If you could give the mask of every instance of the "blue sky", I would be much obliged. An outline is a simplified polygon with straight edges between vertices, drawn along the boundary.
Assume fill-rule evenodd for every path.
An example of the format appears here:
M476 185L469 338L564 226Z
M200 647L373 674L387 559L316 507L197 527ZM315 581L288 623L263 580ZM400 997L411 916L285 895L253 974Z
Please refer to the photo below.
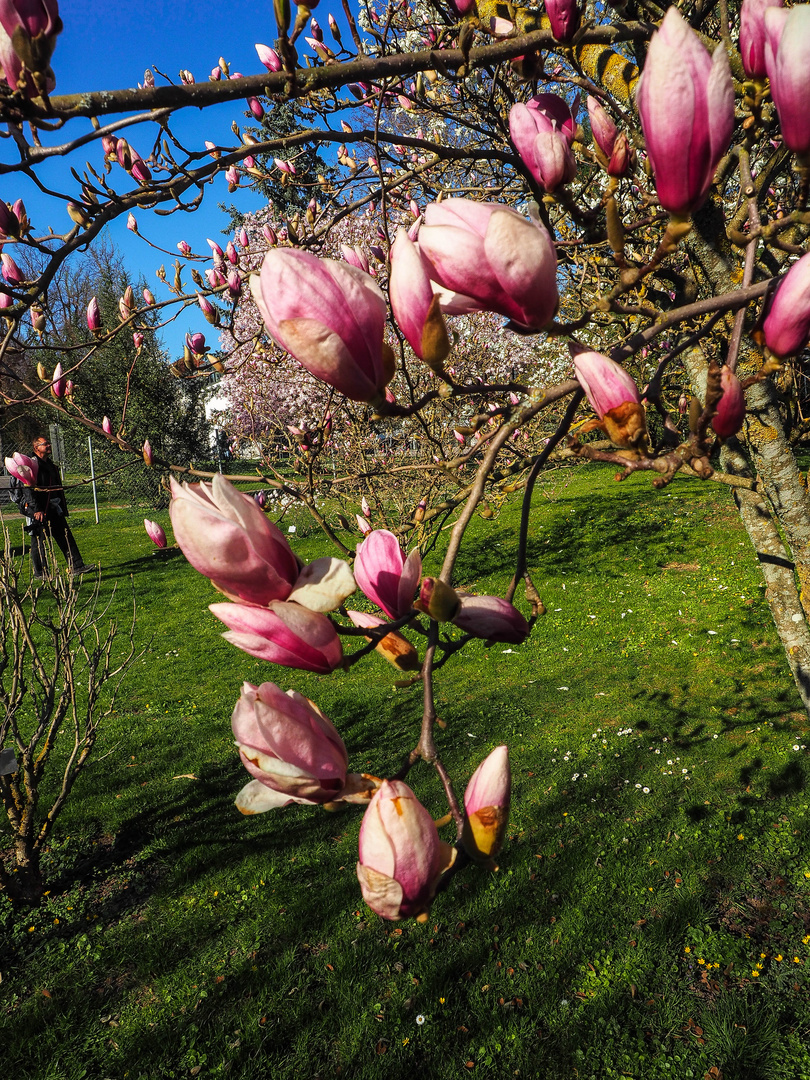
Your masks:
M91 3L84 0L72 0L59 6L65 28L57 43L52 63L57 82L55 94L134 87L143 80L145 68L154 65L176 81L181 67L190 70L198 81L205 81L221 55L228 61L231 70L253 75L263 71L253 46L256 42L272 45L276 34L272 2L249 0L201 0L166 3ZM218 202L233 203L246 210L258 208L262 202L250 193L229 195L223 178L207 191L203 207L194 215L184 214L162 219L147 211L136 216L142 232L151 240L174 252L179 240L186 239L197 252L207 253L206 236L221 241L226 219L217 208ZM188 109L174 117L172 128L189 148L201 148L205 139L232 143L231 121L247 125L244 103L232 102L203 111ZM169 297L154 274L161 260L169 267L173 259L150 250L127 229L124 217L108 230L113 241L122 251L133 278L143 275L159 299ZM2 179L2 197L10 202L22 195L37 234L41 235L51 223L58 232L71 226L64 209L41 196L27 180L13 175ZM101 146L94 143L87 152L51 162L37 175L58 190L76 191L76 183L68 174L69 163L80 171L87 157L100 172ZM164 341L173 353L180 348L185 330L204 330L211 344L216 345L216 335L203 319L189 312L164 332ZM154 136L154 124L127 129L127 139L145 154ZM43 142L60 141L85 132L90 124L81 119L71 122L59 136L43 136ZM329 43L328 10L343 23L339 4L320 5L316 13ZM7 160L14 151L5 140L0 146L0 155Z

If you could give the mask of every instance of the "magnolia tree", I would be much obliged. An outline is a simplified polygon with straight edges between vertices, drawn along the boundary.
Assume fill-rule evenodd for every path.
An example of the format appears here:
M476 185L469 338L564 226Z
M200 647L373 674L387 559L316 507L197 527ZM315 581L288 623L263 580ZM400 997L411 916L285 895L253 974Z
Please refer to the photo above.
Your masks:
M616 464L618 479L647 470L653 494L677 475L729 485L766 577L768 599L801 699L810 710L810 499L792 451L804 434L801 357L810 336L810 211L810 4L784 8L778 0L700 1L667 8L652 0L630 0L614 7L549 0L544 11L485 1L365 3L356 21L347 2L319 24L308 7L275 0L276 44L256 44L261 74L233 73L224 57L200 79L185 67L175 84L150 71L139 89L54 97L60 23L54 0L0 0L0 53L8 85L0 104L6 125L6 188L55 156L82 160L61 192L49 185L55 216L34 226L21 201L0 205L4 318L0 391L8 404L39 399L171 477L171 517L177 541L192 565L224 595L211 609L234 646L273 665L327 674L379 650L424 696L422 724L395 775L350 774L343 739L316 704L271 682L244 686L231 723L250 779L236 801L245 814L296 803L365 803L357 873L366 902L384 918L423 917L441 884L470 860L492 867L503 841L511 794L507 748L495 749L469 780L449 775L441 760L434 705L434 674L471 639L520 644L543 609L526 560L532 493L541 470L559 454ZM304 503L341 552L304 565L266 512L273 500L250 500L226 482L130 443L120 417L92 417L82 406L82 368L105 340L131 334L134 365L147 309L150 327L179 317L195 306L222 335L215 354L200 333L189 333L175 375L195 380L219 371L231 388L233 432L267 446L265 488ZM61 265L120 216L153 246L179 252L172 274L157 266L159 288L123 292L115 323L102 324L97 303L89 302L86 341L65 343L58 369L19 370L16 343L40 335L52 351L48 291ZM454 589L454 568L473 514L510 491L523 497L513 579L504 597L467 595ZM235 200L242 188L296 192L245 218L232 238L200 252L172 232L172 210L194 211L219 176ZM172 132L174 111L246 101L251 129L235 124L233 141L187 148ZM458 839L447 847L417 796L420 764L440 775ZM347 548L345 522L318 504L326 461L359 510L357 551ZM422 576L421 558L440 525L450 531L439 575ZM309 125L274 136L273 111L293 99ZM280 431L290 440L295 470L279 467L268 450ZM6 464L24 483L36 484L35 463L20 455ZM351 607L358 588L379 613ZM314 149L329 170L312 176ZM163 531L148 521L150 536L165 545Z

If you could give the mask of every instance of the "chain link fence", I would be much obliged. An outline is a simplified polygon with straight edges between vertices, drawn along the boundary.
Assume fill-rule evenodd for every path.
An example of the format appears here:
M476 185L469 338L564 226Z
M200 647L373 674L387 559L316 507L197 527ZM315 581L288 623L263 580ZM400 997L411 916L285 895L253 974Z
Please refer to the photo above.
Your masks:
M92 440L89 436L68 434L56 424L49 424L48 433L52 446L52 458L61 472L70 514L86 515L97 524L106 507L160 509L168 505L168 493L161 487L159 473L107 443ZM11 478L3 464L0 470L0 510L5 516L14 515L17 511L9 492ZM19 445L0 432L0 463L17 452L33 457L31 445Z

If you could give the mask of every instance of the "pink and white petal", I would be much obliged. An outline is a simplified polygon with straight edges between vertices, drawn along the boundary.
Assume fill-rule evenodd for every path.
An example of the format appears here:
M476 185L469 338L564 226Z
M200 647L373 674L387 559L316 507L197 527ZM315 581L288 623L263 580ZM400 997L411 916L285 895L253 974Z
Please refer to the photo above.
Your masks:
M250 816L266 812L272 809L281 808L289 805L297 800L275 791L259 781L254 779L242 788L238 794L234 804L243 815Z
M349 564L344 560L333 557L323 557L305 565L286 600L297 603L314 612L326 613L337 609L343 601L355 591L357 586Z

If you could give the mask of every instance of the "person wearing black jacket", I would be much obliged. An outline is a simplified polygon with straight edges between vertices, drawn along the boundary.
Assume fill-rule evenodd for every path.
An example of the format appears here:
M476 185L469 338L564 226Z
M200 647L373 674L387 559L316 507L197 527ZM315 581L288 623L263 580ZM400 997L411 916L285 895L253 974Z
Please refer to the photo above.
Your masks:
M60 471L50 457L51 443L43 436L38 436L33 443L34 452L38 460L38 473L35 487L22 487L20 503L20 511L30 520L31 560L34 580L41 580L47 559L46 538L54 540L65 556L71 575L77 576L94 568L84 563L67 520L68 511Z

